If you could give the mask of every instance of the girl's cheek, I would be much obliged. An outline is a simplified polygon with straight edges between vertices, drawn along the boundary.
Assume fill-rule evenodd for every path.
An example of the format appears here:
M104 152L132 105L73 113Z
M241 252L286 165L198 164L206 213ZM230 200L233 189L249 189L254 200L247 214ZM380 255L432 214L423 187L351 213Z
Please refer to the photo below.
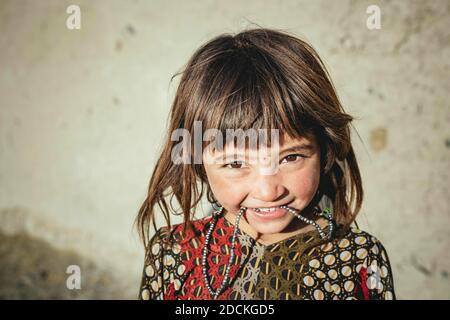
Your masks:
M315 194L320 181L320 174L315 170L304 172L300 171L299 173L294 174L289 177L289 186L287 186L290 190L290 192L294 193L297 197L306 198L310 197L310 196Z
M225 207L235 210L239 210L241 204L245 199L248 192L246 189L246 183L241 181L231 181L223 179L216 180L213 188L212 188L215 195L219 202Z

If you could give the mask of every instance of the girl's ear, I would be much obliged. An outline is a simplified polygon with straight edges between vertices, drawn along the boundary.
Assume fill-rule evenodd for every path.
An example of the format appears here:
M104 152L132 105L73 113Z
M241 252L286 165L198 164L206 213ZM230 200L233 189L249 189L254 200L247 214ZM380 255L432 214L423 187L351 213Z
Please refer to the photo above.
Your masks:
M324 194L322 194L322 196L320 200L318 206L322 209L324 208L328 208L332 209L333 208L333 204L329 197L328 197Z

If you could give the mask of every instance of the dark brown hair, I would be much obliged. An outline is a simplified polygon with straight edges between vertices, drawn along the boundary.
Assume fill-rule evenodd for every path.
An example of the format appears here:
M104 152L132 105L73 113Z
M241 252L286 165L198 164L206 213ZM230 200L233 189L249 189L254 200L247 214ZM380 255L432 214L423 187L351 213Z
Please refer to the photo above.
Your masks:
M321 174L319 190L332 201L336 222L348 228L354 221L363 201L363 190L360 173L350 138L350 123L354 118L345 113L325 66L315 50L306 42L286 32L269 29L259 28L241 32L235 35L225 34L212 39L200 47L189 60L183 71L175 75L182 75L171 109L169 126L161 154L151 177L147 196L140 209L136 221L142 239L147 246L152 223L156 231L155 216L155 207L159 206L170 229L170 214L184 215L184 227L193 230L192 221L197 207L205 192L210 203L215 201L202 164L175 164L171 159L171 152L177 141L171 141L171 133L176 129L184 128L193 133L194 121L201 121L203 130L215 128L223 132L227 129L277 129L293 138L304 137L311 133L315 136L321 151ZM182 212L176 212L172 203L174 196Z

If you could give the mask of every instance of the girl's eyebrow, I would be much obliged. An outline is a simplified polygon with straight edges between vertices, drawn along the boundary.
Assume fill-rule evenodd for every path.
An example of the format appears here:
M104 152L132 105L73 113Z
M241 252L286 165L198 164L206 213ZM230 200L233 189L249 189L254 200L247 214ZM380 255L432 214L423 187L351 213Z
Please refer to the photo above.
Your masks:
M284 149L280 152L280 154L288 152L291 152L306 151L304 150L309 151L314 149L314 146L311 144L306 143L304 144L298 145L289 147Z
M314 146L311 144L306 143L304 144L297 145L289 147L288 147L279 152L282 154L290 152L297 152L314 150ZM238 157L244 157L246 156L239 152L235 153L228 154L225 152L226 153L222 153L216 157L215 156L215 160L223 159L227 160L231 158Z

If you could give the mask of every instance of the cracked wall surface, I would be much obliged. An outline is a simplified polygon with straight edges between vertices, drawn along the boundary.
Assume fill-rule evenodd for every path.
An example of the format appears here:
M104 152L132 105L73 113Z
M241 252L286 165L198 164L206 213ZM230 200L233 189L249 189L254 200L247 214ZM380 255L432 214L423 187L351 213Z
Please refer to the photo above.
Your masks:
M66 29L67 8L73 1L47 0L5 0L0 2L0 87L1 105L0 128L0 264L0 298L136 298L142 270L143 249L133 229L133 220L145 195L150 173L157 159L175 86L169 78L181 69L195 49L210 38L225 32L236 32L256 25L290 31L307 40L315 47L327 66L345 110L355 117L353 139L364 182L365 200L358 221L361 227L381 240L387 249L392 265L397 295L399 299L450 299L450 214L449 205L450 105L448 97L450 66L450 1L255 1L97 1L75 1L81 8L81 30ZM89 284L78 293L63 288L67 264L77 260ZM374 3L381 9L381 30L368 30L366 8Z
M0 273L0 299L123 299L127 289L123 282L108 268L102 268L93 261L81 256L77 253L69 250L54 249L51 244L47 243L41 239L22 233L7 235L0 233L0 262L2 269ZM79 266L79 285L77 286L74 278L75 272L72 266Z

